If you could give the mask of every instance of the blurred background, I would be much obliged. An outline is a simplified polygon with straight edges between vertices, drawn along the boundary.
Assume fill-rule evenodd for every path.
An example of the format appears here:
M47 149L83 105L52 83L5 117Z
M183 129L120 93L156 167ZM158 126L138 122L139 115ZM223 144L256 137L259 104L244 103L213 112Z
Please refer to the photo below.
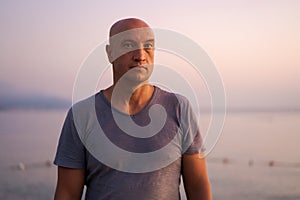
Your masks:
M0 48L0 184L0 199L52 199L56 180L56 169L52 164L60 131L67 109L71 106L73 86L79 69L82 63L96 46L107 40L109 27L117 20L128 17L137 17L143 19L153 27L171 30L182 34L190 38L200 45L214 62L223 80L227 99L227 116L222 134L214 149L208 156L208 166L213 192L214 199L300 199L300 155L298 150L300 135L300 20L300 1L293 0L281 1L277 0L251 1L156 1L92 1L87 2L66 0L58 1L33 1L1 0L0 5L0 23L1 27ZM169 59L168 66L179 64L175 60Z

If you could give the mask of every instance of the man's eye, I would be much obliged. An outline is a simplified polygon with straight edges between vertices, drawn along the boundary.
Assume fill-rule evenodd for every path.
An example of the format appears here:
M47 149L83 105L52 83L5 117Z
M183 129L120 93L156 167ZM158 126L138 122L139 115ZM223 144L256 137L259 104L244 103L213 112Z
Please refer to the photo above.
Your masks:
M134 47L135 46L131 43L125 43L124 42L123 47L129 49Z
M147 49L153 48L155 46L151 43L146 43L145 45L144 43L144 48Z

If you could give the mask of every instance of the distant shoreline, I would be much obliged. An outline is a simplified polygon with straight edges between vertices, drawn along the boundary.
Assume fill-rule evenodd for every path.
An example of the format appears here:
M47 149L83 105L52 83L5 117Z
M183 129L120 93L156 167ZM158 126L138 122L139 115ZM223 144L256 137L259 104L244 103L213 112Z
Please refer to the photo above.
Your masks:
M2 98L0 101L0 111L15 110L56 110L67 109L73 104L69 101L64 99L54 97L40 96L31 96L33 97L19 98Z

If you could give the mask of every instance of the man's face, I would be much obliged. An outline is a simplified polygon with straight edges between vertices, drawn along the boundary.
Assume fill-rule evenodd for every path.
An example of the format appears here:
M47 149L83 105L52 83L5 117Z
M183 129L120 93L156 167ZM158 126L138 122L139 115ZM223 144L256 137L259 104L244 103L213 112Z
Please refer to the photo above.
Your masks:
M113 65L114 78L118 81L124 74L126 76L122 77L130 81L139 83L144 82L148 80L153 70L154 56L154 36L152 30L149 28L139 28L125 31L115 35L110 38L110 44L107 48L107 51L110 61Z

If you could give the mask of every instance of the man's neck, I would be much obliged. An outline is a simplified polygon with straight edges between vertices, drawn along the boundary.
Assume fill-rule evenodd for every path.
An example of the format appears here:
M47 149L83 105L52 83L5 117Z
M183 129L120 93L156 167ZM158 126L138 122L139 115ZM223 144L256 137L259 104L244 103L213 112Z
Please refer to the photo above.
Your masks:
M154 87L147 82L134 87L130 87L115 85L115 84L108 88L103 91L103 94L108 101L117 109L122 112L128 114L135 114L142 110L147 104L151 98L153 94L154 90Z

